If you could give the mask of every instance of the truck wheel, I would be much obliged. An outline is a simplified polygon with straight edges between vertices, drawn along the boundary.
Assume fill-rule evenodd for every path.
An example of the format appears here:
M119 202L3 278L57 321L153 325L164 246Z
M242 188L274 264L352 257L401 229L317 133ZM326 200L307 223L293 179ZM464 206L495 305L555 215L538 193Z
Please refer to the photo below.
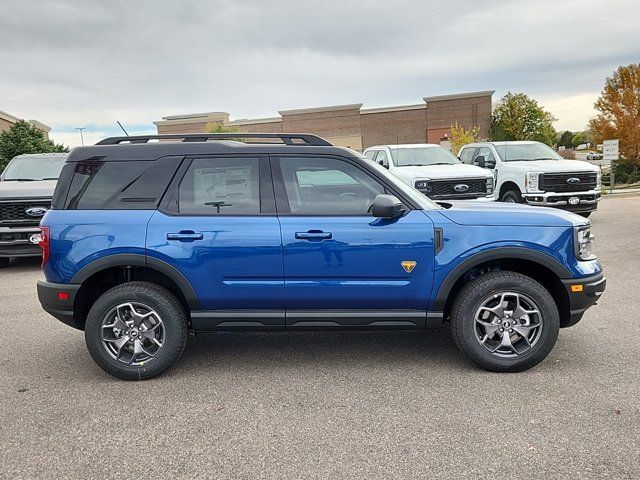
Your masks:
M85 327L85 339L88 350L95 362L107 373L126 380L140 380L154 377L162 373L178 360L185 347L188 333L187 320L184 309L174 295L164 288L152 283L135 281L117 286L102 294L91 308L87 317Z
M503 202L512 203L523 203L523 200L521 195L519 191L515 190L510 190L506 192L505 192L500 200Z
M0 268L5 268L9 265L10 261L10 258L6 257L0 257Z
M451 327L454 340L459 348L475 362L486 369L501 372L514 372L526 370L541 362L551 351L556 341L559 330L559 315L557 306L549 292L540 284L531 278L519 273L504 271L484 274L476 278L463 287L454 301L451 311Z

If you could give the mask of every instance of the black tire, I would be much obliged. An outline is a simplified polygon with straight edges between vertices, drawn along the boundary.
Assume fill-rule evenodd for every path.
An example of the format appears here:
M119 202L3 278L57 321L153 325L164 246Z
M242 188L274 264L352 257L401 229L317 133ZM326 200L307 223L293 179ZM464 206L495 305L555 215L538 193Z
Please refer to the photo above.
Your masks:
M163 287L152 283L136 281L120 285L113 288L101 295L91 308L87 317L85 327L85 341L90 354L96 363L106 372L116 377L127 380L139 380L148 379L161 374L173 365L180 357L185 347L188 334L188 326L186 314L182 306L173 294ZM145 361L140 365L128 365L110 356L101 339L103 321L116 306L129 302L140 303L148 306L156 312L162 320L163 326L163 339L162 346L153 357Z
M458 347L476 363L486 369L499 372L516 372L528 369L536 365L544 359L554 347L559 331L559 315L557 305L548 291L540 284L528 276L514 272L503 271L484 274L476 278L463 287L453 303L451 311L451 329L454 340ZM507 357L491 352L482 344L476 329L475 315L485 300L505 292L511 292L524 295L536 303L541 316L541 328L537 338L530 348L519 355Z
M505 192L501 198L500 201L504 202L513 203L523 203L523 199L520 192L516 190L510 190L506 192Z
M9 265L10 261L10 258L6 257L0 257L0 268L5 268Z
M592 211L588 211L590 212L578 212L578 215L583 216L581 217L588 218L592 213Z

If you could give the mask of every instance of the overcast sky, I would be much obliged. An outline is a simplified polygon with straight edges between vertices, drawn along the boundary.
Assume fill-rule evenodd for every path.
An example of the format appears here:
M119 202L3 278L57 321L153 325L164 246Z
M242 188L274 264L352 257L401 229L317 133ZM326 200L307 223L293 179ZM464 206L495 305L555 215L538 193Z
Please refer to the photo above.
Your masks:
M640 5L637 0L520 0L480 1L476 0L312 1L299 0L213 1L29 1L0 0L0 109L26 119L35 118L52 127L52 139L73 146L80 143L76 127L86 127L85 141L91 142L119 131L114 121L119 120L132 132L155 133L154 121L173 114L226 110L235 119L277 115L277 110L350 103L373 107L420 103L425 96L495 89L494 101L508 91L523 92L535 98L558 118L556 129L583 129L594 112L592 106L606 79L618 65L640 62Z

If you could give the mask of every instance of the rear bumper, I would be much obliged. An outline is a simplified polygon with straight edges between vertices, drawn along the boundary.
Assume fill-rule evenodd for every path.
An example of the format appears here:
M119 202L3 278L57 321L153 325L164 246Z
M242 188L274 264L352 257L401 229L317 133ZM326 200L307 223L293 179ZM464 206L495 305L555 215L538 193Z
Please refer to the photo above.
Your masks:
M76 295L81 285L75 284L60 284L43 281L37 281L37 288L38 297L42 307L45 311L62 322L77 329L84 330L84 325L77 321L74 315L74 303Z
M567 292L569 300L570 315L569 322L561 326L566 327L574 325L580 321L587 309L596 304L606 287L606 279L602 272L596 275L579 279L568 279L562 280Z

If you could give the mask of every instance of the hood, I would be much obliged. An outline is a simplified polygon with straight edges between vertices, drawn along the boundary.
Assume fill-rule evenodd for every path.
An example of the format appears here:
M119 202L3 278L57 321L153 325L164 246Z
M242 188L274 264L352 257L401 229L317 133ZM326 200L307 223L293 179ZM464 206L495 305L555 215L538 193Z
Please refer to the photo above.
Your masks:
M439 203L447 208L438 211L456 224L472 226L551 226L555 227L562 226L570 227L588 224L588 220L576 214L563 210L554 208L497 202L449 201Z
M456 164L452 165L413 166L397 167L393 170L401 174L415 178L425 179L427 178L431 179L464 178L492 178L491 172L478 166L463 164Z
M52 198L57 182L56 180L44 180L40 181L0 181L0 199L13 199L46 198Z
M598 167L588 162L576 160L537 160L535 161L513 161L505 162L505 166L521 168L528 171L542 171L546 173L575 172L598 172Z

